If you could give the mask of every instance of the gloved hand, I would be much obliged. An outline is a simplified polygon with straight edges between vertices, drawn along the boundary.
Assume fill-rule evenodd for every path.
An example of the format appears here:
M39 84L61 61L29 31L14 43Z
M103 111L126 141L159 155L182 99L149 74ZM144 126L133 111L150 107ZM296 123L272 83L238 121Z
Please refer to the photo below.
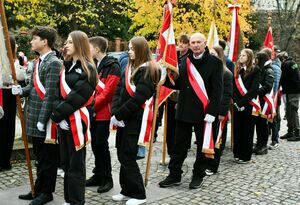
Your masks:
M66 120L62 120L59 124L59 127L64 130L69 130L69 126Z
M12 88L12 94L15 95L22 95L23 91L21 86L19 85L13 85Z
M209 114L206 114L204 120L204 121L209 123L213 123L215 119L215 117Z
M110 123L112 123L110 124L116 126L121 127L125 127L125 125L123 121L121 120L122 121L117 120L115 116L112 116L111 119Z
M244 111L245 109L245 107L244 106L240 108L235 102L234 104L235 108L239 111Z
M37 123L37 127L40 132L44 132L45 130L45 128L43 127L45 127L43 123L39 122Z
M1 105L0 108L0 119L3 118L4 114L4 111Z

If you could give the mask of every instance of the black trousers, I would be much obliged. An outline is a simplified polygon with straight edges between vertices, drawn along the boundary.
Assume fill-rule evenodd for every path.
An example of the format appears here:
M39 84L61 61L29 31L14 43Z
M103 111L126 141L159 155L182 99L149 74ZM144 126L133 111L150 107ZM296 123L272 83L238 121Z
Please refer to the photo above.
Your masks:
M233 114L234 120L234 135L233 140L234 138L234 144L233 149L234 157L246 161L252 160L251 159L253 147L253 141L255 122L257 117L253 116L252 115L252 111L251 109L247 109L241 112L240 112L235 109L234 110Z
M35 192L38 194L43 193L50 194L54 192L55 190L56 181L57 175L57 170L59 163L59 145L57 144L50 144L44 143L45 138L36 137L32 137L33 149L35 155L38 163L37 164L37 177L35 183Z
M223 132L221 138L222 142L219 149L215 148L214 149L215 154L214 155L214 159L207 158L208 168L209 169L212 171L216 173L218 170L220 163L221 157L223 153L224 148L225 148L227 137L227 121L226 124L224 126ZM214 129L213 135L214 143L216 143L217 138L218 128L220 125L219 121L215 120L215 121L213 124L213 131Z
M205 176L205 169L207 168L206 157L202 152L203 136L203 123L190 123L177 120L176 124L175 145L171 155L171 158L168 167L170 171L170 176L174 178L181 178L182 171L182 167L183 163L187 156L188 148L189 150L192 134L192 127L194 127L194 131L196 136L197 146L197 152L196 159L193 170L193 175L197 175L203 177Z
M104 184L110 181L112 181L112 175L111 158L109 148L109 144L108 140L110 132L109 131L109 127L110 121L94 121L92 124L91 128L91 132L92 142L91 141L92 148L95 158L95 168L93 169L94 177L102 183Z
M118 159L121 165L120 170L119 176L119 180L121 188L121 194L132 198L139 199L145 199L146 195L142 176L138 165L136 161L136 158L138 150L138 141L139 133L141 125L141 121L135 120L125 121L125 128L118 128L116 138L117 153Z
M4 115L2 119L0 119L0 167L5 168L10 168L11 166L10 160L12 152L15 136L15 129L16 107L16 97L12 94L11 89L2 89L3 93L3 105Z
M266 146L267 146L269 131L268 127L268 123L267 119L261 117L257 117L256 121L256 125L257 141L257 145L255 145L259 148Z
M170 100L167 101L168 106L167 115L167 134L166 138L167 148L168 155L171 156L172 152L173 148L174 150L175 138L176 121L175 118L176 111L175 107L177 102Z
M70 130L66 131L66 130L59 129L60 143L60 157L62 167L65 173L64 178L64 198L66 202L72 205L83 205L85 202L85 193L86 171L86 148L84 147L77 151L75 148L72 134Z

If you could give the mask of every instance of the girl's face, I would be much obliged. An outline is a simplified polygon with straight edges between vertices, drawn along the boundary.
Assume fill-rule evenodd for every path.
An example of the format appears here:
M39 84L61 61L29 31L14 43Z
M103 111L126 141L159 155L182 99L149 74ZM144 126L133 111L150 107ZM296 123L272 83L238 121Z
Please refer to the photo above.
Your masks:
M209 49L211 55L218 57L218 55L215 49L211 48L212 49Z
M73 57L75 53L75 49L72 38L69 36L68 37L68 38L66 42L65 43L65 47L64 47L66 54L72 57L72 55Z
M129 52L128 50L129 58L132 60L136 59L135 58L135 53L132 46L132 44L130 41L129 46Z
M245 51L242 51L239 58L240 63L245 64L248 60L248 59L247 55Z

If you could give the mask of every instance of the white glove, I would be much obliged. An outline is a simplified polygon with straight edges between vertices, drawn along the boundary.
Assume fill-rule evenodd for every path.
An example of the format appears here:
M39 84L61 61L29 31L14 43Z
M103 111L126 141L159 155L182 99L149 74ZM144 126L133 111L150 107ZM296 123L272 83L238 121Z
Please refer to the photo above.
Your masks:
M125 125L122 119L121 121L117 120L115 116L112 116L111 119L110 123L112 128L112 126L125 127Z
M64 130L69 130L69 126L66 120L62 120L59 124L59 127Z
M40 132L44 132L45 130L45 128L43 127L45 127L43 123L39 122L37 123L37 127Z
M23 91L21 86L19 85L13 85L12 88L12 94L15 95L22 95Z
M241 107L239 111L244 111L245 109L244 105L243 107Z
M0 119L3 118L4 114L4 111L1 105L0 108Z
M213 123L215 119L215 117L209 114L206 114L204 120L205 121L209 123Z

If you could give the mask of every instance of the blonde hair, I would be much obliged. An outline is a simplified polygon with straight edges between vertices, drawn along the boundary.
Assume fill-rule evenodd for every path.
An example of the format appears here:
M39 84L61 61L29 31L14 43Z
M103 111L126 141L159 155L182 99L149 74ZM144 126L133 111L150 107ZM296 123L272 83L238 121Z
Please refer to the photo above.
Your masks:
M96 69L90 50L89 40L87 34L81 31L78 30L71 32L69 35L72 39L75 51L75 54L78 58L81 63L82 67L82 68L87 75L90 82L91 78L91 71L89 67L89 64L96 72ZM66 56L66 60L71 60L71 58L70 56Z

